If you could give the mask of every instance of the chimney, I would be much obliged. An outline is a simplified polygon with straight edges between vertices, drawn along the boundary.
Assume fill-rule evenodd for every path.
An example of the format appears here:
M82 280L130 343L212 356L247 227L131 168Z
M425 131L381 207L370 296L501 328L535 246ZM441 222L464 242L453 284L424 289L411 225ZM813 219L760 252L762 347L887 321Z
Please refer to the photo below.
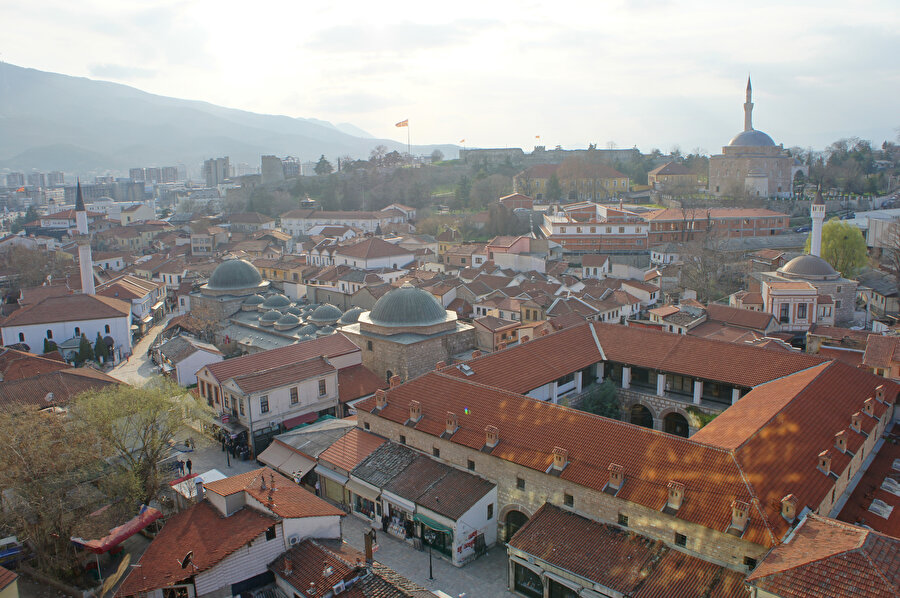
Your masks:
M530 338L527 334L520 339L520 343L524 344L525 343L529 342Z
M796 509L798 502L797 497L793 494L789 494L781 499L782 508L781 513L784 518L789 522L793 522L796 517Z
M846 431L842 430L835 434L835 447L843 453L847 451L847 444Z
M617 491L622 487L624 480L624 472L622 466L614 463L612 463L608 466L609 478L608 485Z
M471 359L474 359L479 357L482 356L482 352L481 351L476 349L472 352Z
M554 447L553 452L552 474L559 475L568 464L568 450L558 447Z
M445 434L448 436L452 436L459 428L458 424L458 420L456 414L448 411L446 418L445 427Z
M731 504L732 510L732 516L731 527L738 530L742 531L745 529L748 522L750 513L749 508L749 504L735 499Z
M497 427L492 425L490 425L485 428L486 438L485 444L485 448L492 448L496 447L499 441L499 431Z
M385 408L387 404L386 397L386 392L382 389L378 389L375 393L375 401L377 409L381 409Z
M851 429L861 434L861 416L860 412L857 412L851 415Z
M883 384L876 387L875 392L875 398L880 402L885 403L885 389Z
M668 493L668 497L666 507L671 510L676 511L682 506L685 488L684 484L676 481L671 481L667 483Z
M441 370L446 367L446 362L442 360L443 361L438 361L435 366L436 371L437 370Z
M260 490L266 490L267 488L264 474L260 475Z
M393 375L390 379L390 388L394 388L400 385L401 383L401 379L399 375Z
M831 462L832 458L829 450L827 449L818 454L818 464L817 468L828 476L830 473Z
M497 346L497 351L502 350L506 348L507 344L505 341L501 341Z
M871 396L865 400L863 410L865 414L874 417L874 400Z
M539 334L539 336L545 336L548 334L548 330L546 328L542 328Z
M199 478L195 478L195 496L198 502L199 501L203 500L204 494L203 479L198 477Z
M419 401L414 400L409 402L409 420L413 422L417 422L421 419L422 415L421 410L421 405Z

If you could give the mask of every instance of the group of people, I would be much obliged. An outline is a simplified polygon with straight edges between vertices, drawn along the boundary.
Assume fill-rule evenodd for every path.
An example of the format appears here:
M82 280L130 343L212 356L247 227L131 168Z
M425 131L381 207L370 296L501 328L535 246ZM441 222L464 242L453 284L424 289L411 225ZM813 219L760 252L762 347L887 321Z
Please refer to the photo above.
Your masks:
M180 475L185 475L185 470L187 470L187 475L191 475L192 471L192 461L188 458L185 462L179 458L177 461L177 465Z

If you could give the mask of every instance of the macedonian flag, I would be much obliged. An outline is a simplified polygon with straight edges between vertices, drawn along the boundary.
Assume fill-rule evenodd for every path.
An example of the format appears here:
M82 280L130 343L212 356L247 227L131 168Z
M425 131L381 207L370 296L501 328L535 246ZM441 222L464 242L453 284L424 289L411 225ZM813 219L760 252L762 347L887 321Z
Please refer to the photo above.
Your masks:
M408 121L408 119L396 123L395 127L407 127L409 126Z

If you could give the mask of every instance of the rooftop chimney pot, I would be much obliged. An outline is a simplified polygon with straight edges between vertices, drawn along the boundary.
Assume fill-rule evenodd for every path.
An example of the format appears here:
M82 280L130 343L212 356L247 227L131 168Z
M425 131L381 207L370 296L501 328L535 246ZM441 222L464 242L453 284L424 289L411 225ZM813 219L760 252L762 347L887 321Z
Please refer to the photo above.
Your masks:
M789 494L781 499L782 507L782 515L788 522L793 522L796 517L796 509L798 502L797 497L793 494Z
M448 412L446 418L445 431L447 435L451 435L455 433L458 429L458 419L456 414L452 412Z
M492 448L498 445L499 439L499 431L497 427L492 425L485 427L486 439L485 446Z
M682 506L683 502L685 488L684 484L676 481L671 481L667 483L668 493L667 507L677 511Z
M390 388L394 388L400 385L401 381L401 379L399 375L393 375L390 379Z
M553 469L557 471L561 471L567 466L568 462L568 450L558 447L554 447L553 452Z
M748 503L738 500L734 500L731 505L732 509L732 519L731 526L736 529L742 531L745 529L749 519L750 513L750 508Z
M874 400L871 396L865 400L863 410L865 414L870 416L874 416Z
M419 401L414 400L409 402L409 419L414 422L418 422L422 416L421 405Z
M442 360L437 362L435 368L436 370L440 370L446 367L446 362Z
M835 434L835 446L838 450L842 452L846 452L847 448L847 444L846 431L842 430Z
M608 466L609 478L609 486L617 490L620 489L624 481L624 471L623 466L613 463Z
M885 402L885 388L883 384L876 387L875 392L875 398L880 402Z
M375 398L376 408L382 409L387 406L386 396L386 392L382 389L378 389L375 393Z
M480 357L482 354L482 352L481 351L476 349L476 350L473 351L471 357L473 359Z
M818 455L818 469L827 475L831 474L830 473L830 469L832 457L830 451L826 449Z
M857 412L851 415L851 429L857 432L861 432L861 421L862 417L860 412Z

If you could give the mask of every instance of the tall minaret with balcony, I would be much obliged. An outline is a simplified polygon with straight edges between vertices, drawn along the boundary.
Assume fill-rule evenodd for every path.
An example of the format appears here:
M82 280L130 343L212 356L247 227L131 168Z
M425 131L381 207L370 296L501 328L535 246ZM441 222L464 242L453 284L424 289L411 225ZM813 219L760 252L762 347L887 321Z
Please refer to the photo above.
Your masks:
M753 130L752 123L752 112L754 104L753 104L751 99L752 93L751 81L749 75L748 76L745 104L743 105L744 111L744 130L745 132Z
M826 213L826 206L820 189L818 189L814 200L811 206L811 212L812 224L811 237L810 254L821 258L822 231Z
M79 262L82 293L91 295L95 294L95 285L87 215L80 185L80 181L77 182L75 212L77 231L76 241L78 245Z

